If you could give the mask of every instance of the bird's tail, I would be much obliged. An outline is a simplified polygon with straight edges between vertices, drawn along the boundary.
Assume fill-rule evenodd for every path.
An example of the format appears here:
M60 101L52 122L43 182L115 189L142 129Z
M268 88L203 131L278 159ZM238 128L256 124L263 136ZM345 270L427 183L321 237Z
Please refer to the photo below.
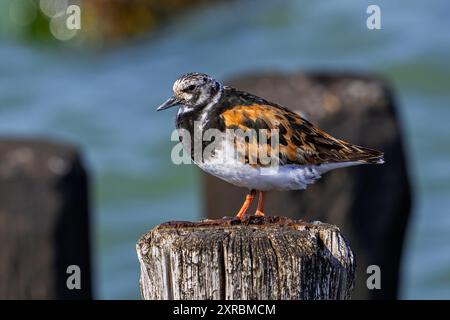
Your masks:
M364 147L358 146L354 146L358 151L357 155L358 159L354 159L361 163L368 164L384 164L385 162L384 157L384 153L376 150Z

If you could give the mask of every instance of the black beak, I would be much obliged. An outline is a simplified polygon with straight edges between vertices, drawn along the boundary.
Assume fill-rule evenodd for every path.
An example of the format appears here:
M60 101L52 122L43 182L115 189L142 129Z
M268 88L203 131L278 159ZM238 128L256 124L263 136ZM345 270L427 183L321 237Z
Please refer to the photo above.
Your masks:
M177 105L180 103L176 98L172 96L171 98L170 98L161 105L155 110L159 111L164 110Z

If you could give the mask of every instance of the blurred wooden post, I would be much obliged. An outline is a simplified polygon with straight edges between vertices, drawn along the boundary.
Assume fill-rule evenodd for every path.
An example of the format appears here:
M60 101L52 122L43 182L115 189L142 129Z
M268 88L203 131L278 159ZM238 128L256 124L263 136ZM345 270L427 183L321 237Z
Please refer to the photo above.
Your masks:
M169 222L158 226L142 236L137 245L137 252L141 268L140 286L143 299L180 299L184 300L197 299L281 299L285 300L302 299L346 299L350 298L355 276L355 263L353 253L337 227L321 223L307 223L280 217L252 218L242 223L236 219L205 220L197 223L183 222Z
M52 142L20 139L0 139L0 299L91 299L88 199L88 190L87 177L78 152L73 147ZM79 267L81 288L68 289L67 280L75 272L66 269L73 264ZM77 284L77 279L73 278L70 284Z
M286 106L299 113L328 133L353 143L384 151L386 162L383 166L359 166L330 171L306 190L282 192L273 191L268 193L265 209L268 214L285 216L308 221L318 220L339 226L351 244L358 261L356 275L357 279L367 279L367 266L378 265L382 271L382 285L380 290L368 290L365 280L356 282L352 298L361 299L396 299L398 294L402 248L411 207L411 198L407 167L407 158L404 152L401 121L397 115L397 107L391 90L387 83L371 75L329 72L325 73L295 73L260 73L243 75L230 80L228 84ZM203 173L203 205L205 216L212 219L233 214L242 205L242 200L249 191L244 188L238 188L209 174Z

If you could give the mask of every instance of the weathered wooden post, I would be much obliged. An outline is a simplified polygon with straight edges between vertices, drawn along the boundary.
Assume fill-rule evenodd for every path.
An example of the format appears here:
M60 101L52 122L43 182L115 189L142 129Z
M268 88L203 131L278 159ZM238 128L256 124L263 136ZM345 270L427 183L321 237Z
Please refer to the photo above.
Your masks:
M43 140L16 138L17 139L0 138L0 299L89 299L93 296L91 292L88 187L88 176L79 152L73 147L69 145Z
M197 222L169 222L158 226L142 236L137 245L137 252L141 268L140 288L143 299L335 299L350 299L355 277L355 261L353 253L337 227L319 222L309 223L297 221L282 217L270 217L260 218L252 217L243 221L232 218L227 218Z

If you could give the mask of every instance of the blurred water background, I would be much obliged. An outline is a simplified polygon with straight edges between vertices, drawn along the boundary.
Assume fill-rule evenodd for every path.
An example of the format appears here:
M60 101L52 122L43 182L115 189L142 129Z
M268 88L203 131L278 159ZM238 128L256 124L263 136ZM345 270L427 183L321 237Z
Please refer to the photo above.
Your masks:
M443 0L427 1L376 1L382 11L382 31L369 31L366 27L366 8L372 2L343 0L337 1L249 1L224 2L191 10L169 21L147 39L101 50L65 47L51 47L15 40L8 28L7 1L0 4L1 31L0 56L0 136L18 136L51 137L76 144L82 148L92 177L94 268L94 295L100 299L139 298L138 278L139 268L135 252L135 244L139 236L159 222L175 219L199 219L201 212L198 172L193 166L174 166L170 160L170 134L174 127L175 112L155 113L155 107L170 95L172 82L181 73L196 71L208 73L220 79L239 73L255 71L348 70L377 73L388 79L394 87L404 130L415 199L413 214L409 227L402 267L401 298L450 298L450 124L450 37L450 2Z

